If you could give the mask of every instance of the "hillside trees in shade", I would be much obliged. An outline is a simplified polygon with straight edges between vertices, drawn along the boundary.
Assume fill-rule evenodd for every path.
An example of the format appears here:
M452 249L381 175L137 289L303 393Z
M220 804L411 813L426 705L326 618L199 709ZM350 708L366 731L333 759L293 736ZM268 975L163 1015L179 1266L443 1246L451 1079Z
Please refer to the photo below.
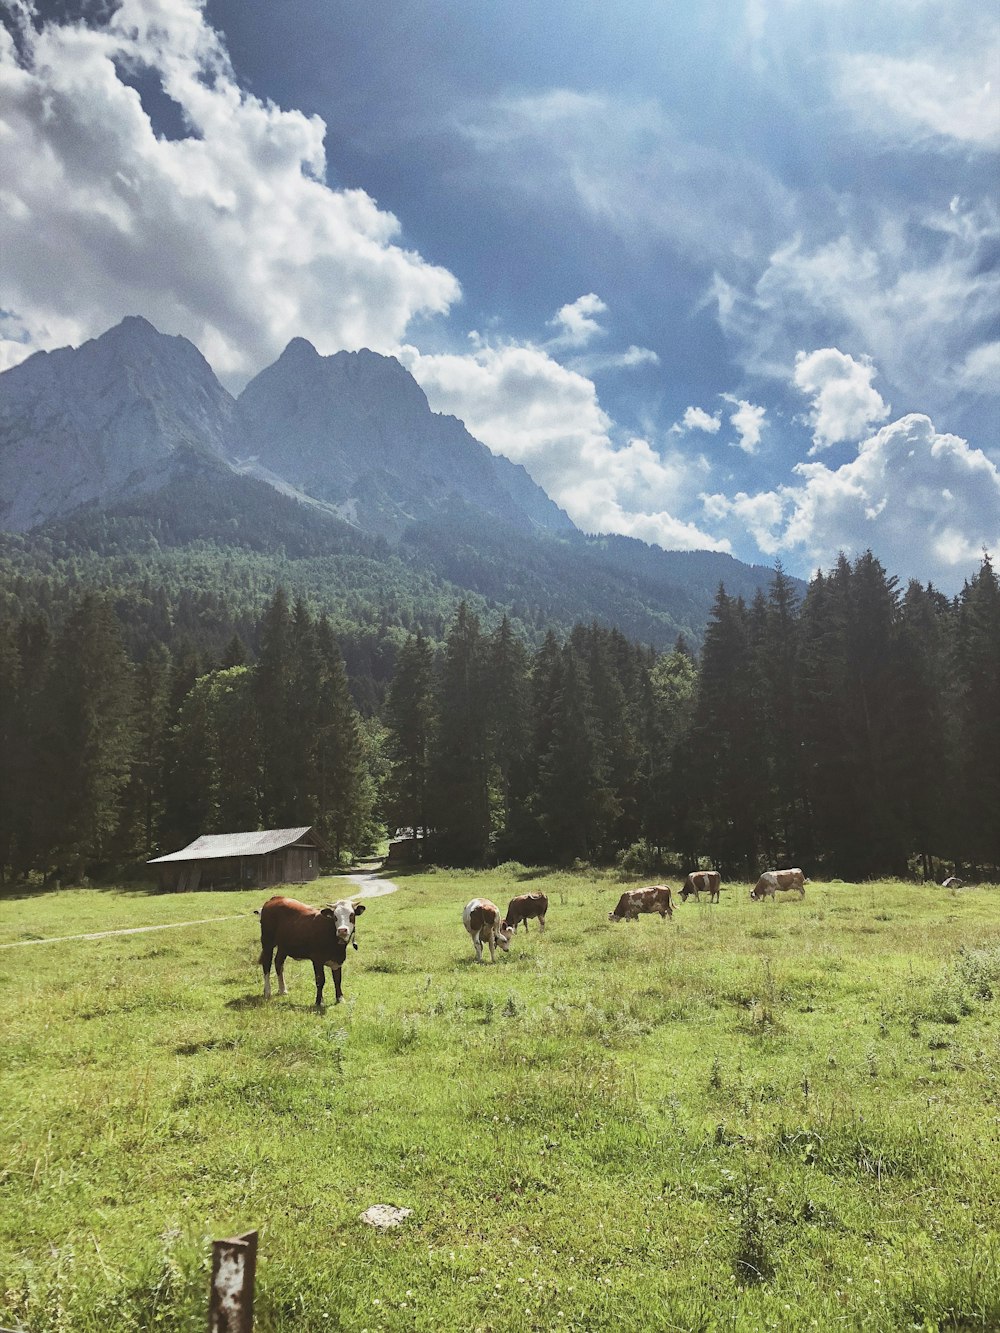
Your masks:
M962 855L976 866L996 866L1000 861L1000 583L991 561L987 556L977 574L965 585L959 599L957 634L958 668L959 777L962 803L959 832Z

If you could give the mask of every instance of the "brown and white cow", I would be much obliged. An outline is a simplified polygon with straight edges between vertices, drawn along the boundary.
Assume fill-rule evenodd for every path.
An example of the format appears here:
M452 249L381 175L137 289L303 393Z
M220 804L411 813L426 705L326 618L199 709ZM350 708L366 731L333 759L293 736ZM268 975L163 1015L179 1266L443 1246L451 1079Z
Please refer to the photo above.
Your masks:
M633 921L642 913L659 913L662 921L666 915L672 917L673 905L671 890L668 886L651 886L653 887L632 889L623 892L615 909L609 913L609 920L618 921L622 920Z
M528 931L528 919L538 919L540 931L544 931L546 914L548 909L548 897L539 891L517 896L510 900L505 917L501 924L503 929L515 934L519 924L524 923L525 931Z
M699 902L701 891L707 892L711 902L718 902L720 894L721 876L718 871L699 871L688 874L681 890L681 898L684 902L692 893Z
M463 912L463 923L473 942L477 962L483 962L482 951L484 943L488 945L492 962L495 962L495 950L497 946L507 953L512 932L507 930L502 923L499 908L490 900L483 898L475 898L466 905Z
M786 891L797 890L803 898L805 893L805 878L802 870L798 868L792 868L765 872L750 893L751 900L761 900L767 897L774 898L776 891Z
M280 994L288 993L283 971L286 958L307 959L313 963L316 986L316 1007L321 1008L325 978L324 967L329 965L334 981L337 1004L343 999L341 973L348 945L354 944L355 918L366 910L364 904L345 899L319 909L284 896L274 896L259 911L261 926L261 952L259 961L264 973L264 999L271 996L270 972L273 956Z

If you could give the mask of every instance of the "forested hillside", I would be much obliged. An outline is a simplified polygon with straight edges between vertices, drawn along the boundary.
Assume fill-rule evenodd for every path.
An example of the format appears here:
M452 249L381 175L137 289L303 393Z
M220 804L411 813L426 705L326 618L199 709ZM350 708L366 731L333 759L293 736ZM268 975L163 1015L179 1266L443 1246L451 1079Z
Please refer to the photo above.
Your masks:
M619 861L640 871L684 869L704 859L735 878L784 861L845 879L962 866L974 876L1000 870L1000 586L989 559L954 601L914 583L902 593L870 554L814 578L803 597L781 571L749 601L719 588L699 659L683 641L661 652L592 621L533 643L505 616L485 624L470 604L460 604L437 644L419 623L383 656L388 695L363 717L350 696L345 660L333 622L307 599L276 590L259 616L251 608L264 586L230 576L246 592L239 618L224 600L187 606L193 623L217 613L212 635L241 622L221 651L207 651L172 622L160 638L152 610L137 643L132 603L89 593L67 565L64 584L13 577L0 630L0 864L7 879L38 875L73 880L138 863L204 833L315 823L338 853L369 851L386 827L420 829L426 856L449 863Z

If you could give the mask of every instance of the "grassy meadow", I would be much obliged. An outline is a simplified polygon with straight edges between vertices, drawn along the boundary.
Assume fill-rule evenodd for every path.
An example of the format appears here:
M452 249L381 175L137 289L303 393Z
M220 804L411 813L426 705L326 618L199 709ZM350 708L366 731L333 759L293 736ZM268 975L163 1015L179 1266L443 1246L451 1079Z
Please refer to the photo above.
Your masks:
M724 886L720 904L680 904L672 921L608 922L622 884L597 872L539 874L512 865L484 874L434 871L397 877L399 893L370 901L344 969L345 1003L316 1014L311 965L288 962L289 995L263 1003L255 917L265 892L158 895L123 889L83 889L0 898L0 943L214 917L236 918L144 934L0 950L0 1325L32 1331L200 1330L205 1326L211 1239L259 1227L258 1331L621 1329L1000 1329L1000 887L954 891L900 884L810 883L806 897L751 904L746 886ZM532 888L550 895L549 930L518 934L507 957L477 968L460 910L477 893L498 901ZM376 1201L413 1209L402 1229L378 1235L357 1220ZM344 895L344 882L329 878L300 892L316 904Z

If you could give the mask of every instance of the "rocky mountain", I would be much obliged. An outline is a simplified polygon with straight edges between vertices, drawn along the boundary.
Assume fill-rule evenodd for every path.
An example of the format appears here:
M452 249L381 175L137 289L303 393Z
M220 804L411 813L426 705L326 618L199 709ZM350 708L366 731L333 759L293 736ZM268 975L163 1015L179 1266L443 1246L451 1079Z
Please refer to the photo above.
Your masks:
M23 531L68 514L87 502L111 503L127 495L159 489L190 456L224 466L235 404L196 347L185 338L164 336L143 318L132 317L79 348L37 353L0 376L0 529Z
M679 632L698 645L719 583L747 600L770 582L771 571L710 552L669 552L626 537L583 535L522 468L494 455L455 418L432 413L423 392L399 361L367 351L323 356L299 338L234 401L196 348L184 338L164 336L143 319L131 318L79 348L37 354L0 377L0 534L0 577L60 580L71 566L75 585L113 586L145 606L150 588L188 582L194 569L220 603L232 600L235 568L252 602L281 582L327 607L340 623L421 624L437 635L458 600L468 596L482 615L508 614L528 638L593 618L658 647L671 644Z
M365 350L321 356L306 339L294 338L277 361L248 384L238 399L231 450L264 477L279 475L302 493L334 505L343 518L362 529L398 539L410 523L435 516L457 499L518 528L568 532L575 526L520 466L495 456L454 417L433 413L420 386L397 360Z
M432 516L458 500L522 530L573 531L573 524L520 467L495 456L456 419L432 413L422 390L397 360L366 351L323 357L304 339L294 339L276 363L255 378L235 403L189 340L163 335L144 319L132 317L79 348L38 353L0 377L0 530L24 531L70 514L84 503L108 504L162 487L184 467L207 462L257 477L279 491L343 519L356 528L397 540L410 522Z

